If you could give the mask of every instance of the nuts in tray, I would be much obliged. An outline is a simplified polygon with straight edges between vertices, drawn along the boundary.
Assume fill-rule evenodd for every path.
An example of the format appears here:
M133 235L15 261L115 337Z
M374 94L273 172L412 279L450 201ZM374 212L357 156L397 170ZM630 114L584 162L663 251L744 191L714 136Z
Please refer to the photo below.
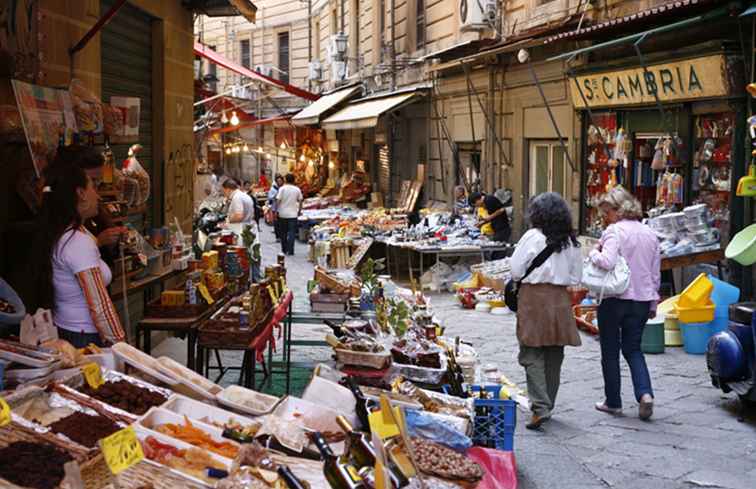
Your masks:
M64 465L73 459L69 454L49 444L20 441L16 441L0 449L0 479L4 479L16 485L37 489L52 489L57 487L64 478Z
M479 481L484 477L485 473L481 466L464 455L439 444L417 437L412 437L411 441L417 465L420 470L425 473L447 479L454 480Z
M168 399L163 395L125 380L119 380L115 381L107 381L97 389L93 389L86 384L78 390L87 395L105 403L133 414L140 415L144 414L152 407L161 405Z
M90 448L95 447L99 440L112 434L120 430L119 426L111 420L102 416L94 416L78 411L50 425L49 427L51 431L62 434L77 443L85 447Z

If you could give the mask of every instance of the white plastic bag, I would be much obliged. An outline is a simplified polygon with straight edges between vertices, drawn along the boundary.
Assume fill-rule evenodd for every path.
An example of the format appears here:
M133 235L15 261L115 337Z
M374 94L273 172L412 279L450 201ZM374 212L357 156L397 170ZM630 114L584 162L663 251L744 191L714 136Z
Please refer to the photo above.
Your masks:
M150 179L149 175L144 169L136 157L143 147L138 144L134 144L129 150L129 158L124 162L123 169L124 176L136 180L138 184L138 192L134 199L134 205L140 205L145 204L150 196Z

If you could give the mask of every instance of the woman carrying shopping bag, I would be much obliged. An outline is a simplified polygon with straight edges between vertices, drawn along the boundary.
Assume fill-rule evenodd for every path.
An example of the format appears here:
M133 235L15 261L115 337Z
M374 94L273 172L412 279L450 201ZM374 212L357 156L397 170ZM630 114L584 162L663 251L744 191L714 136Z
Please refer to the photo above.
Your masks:
M533 414L526 427L530 429L537 429L551 417L560 383L560 376L565 346L580 346L581 342L572 312L570 296L566 287L580 283L582 268L582 256L572 224L572 218L568 205L560 195L555 193L543 193L533 198L529 205L527 217L531 229L526 232L520 240L510 260L512 280L519 282L517 305L517 335L520 346L519 362L526 370L527 386Z
M625 292L616 297L604 298L599 306L598 313L602 359L602 369L605 387L605 400L595 404L597 410L611 414L620 414L622 409L619 355L621 351L630 368L636 399L639 403L639 418L647 421L653 414L653 392L649 373L641 347L643 329L648 319L656 316L656 308L659 298L658 291L660 284L660 248L658 239L653 231L641 222L643 209L637 199L622 187L615 187L604 196L600 203L600 209L607 227L595 249L591 251L589 259L594 266L610 271L616 267L620 257L624 258L630 273L629 284Z

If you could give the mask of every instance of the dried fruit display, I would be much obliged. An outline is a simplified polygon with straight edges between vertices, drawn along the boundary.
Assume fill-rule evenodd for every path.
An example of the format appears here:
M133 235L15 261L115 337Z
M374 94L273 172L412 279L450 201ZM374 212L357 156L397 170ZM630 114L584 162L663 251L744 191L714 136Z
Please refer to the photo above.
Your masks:
M167 399L164 395L124 380L106 382L97 389L93 389L87 385L80 388L79 391L89 396L108 404L133 414L140 415L144 414L152 407L162 405Z
M484 477L485 473L481 466L464 455L439 444L413 436L411 441L416 462L420 470L424 473L452 480L479 481Z

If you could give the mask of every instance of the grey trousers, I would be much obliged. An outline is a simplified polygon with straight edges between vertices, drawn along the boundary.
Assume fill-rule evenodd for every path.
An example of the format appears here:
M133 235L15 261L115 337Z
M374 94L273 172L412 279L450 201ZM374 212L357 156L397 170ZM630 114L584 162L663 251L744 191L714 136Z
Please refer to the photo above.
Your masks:
M549 416L554 407L559 388L561 367L564 357L564 346L531 347L520 345L520 350L518 358L520 365L524 367L526 372L528 395L531 401L533 414L543 417Z

